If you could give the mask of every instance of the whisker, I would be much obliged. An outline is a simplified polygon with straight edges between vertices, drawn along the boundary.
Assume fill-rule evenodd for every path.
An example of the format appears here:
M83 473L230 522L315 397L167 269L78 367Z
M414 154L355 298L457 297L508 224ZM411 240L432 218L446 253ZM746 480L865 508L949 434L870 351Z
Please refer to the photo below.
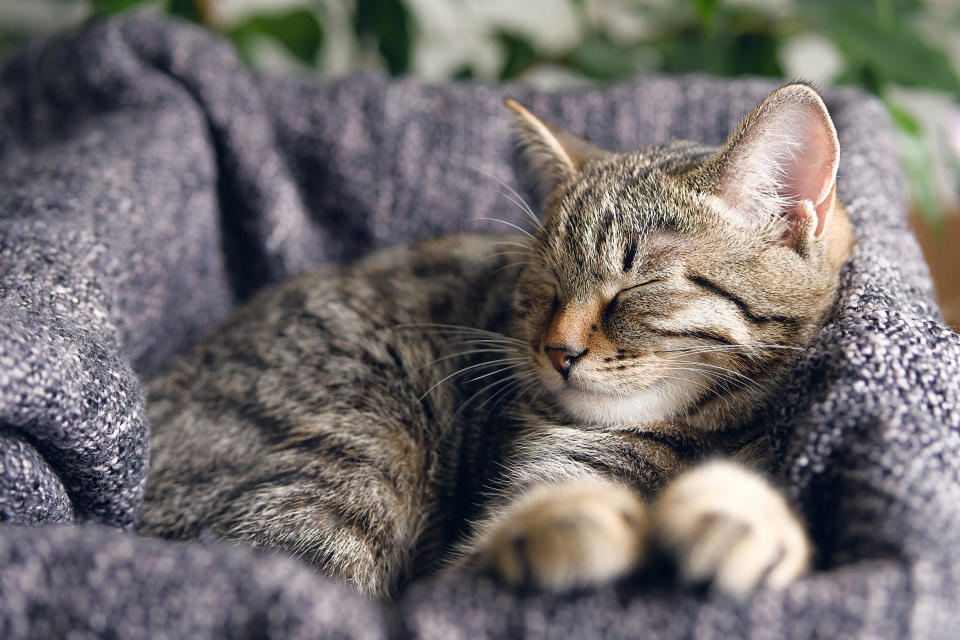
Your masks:
M522 261L520 262L512 263L505 266L501 267L490 273L490 277L497 274L508 269L516 267L523 265L529 265L534 264L530 261Z
M511 378L507 378L511 382L490 396L483 402L477 406L477 410L480 410L488 403L499 397L500 399L487 410L487 418L491 415L511 390L515 390L517 385L517 381Z
M508 353L507 349L493 348L485 348L481 349L475 349L442 356L425 363L412 371L416 372L423 368L437 363L443 361L460 357L464 357L481 353Z
M522 382L513 399L515 401L521 398L525 395L529 395L531 390L540 383L538 375L530 371L526 371L515 375L514 377ZM531 397L528 407L532 405L532 403L543 389L541 385L535 395ZM495 410L495 407L490 410ZM510 407L508 406L505 411Z
M540 227L540 221L524 201L515 197L509 193L501 191L497 192L506 198L521 209L533 223L535 229Z
M524 341L493 331L463 325L459 325L439 323L401 323L391 328L398 329L414 328L417 329L437 329L455 331L467 333L481 334L487 336L508 341L513 341L527 345Z
M540 226L541 222L536 216L531 207L521 195L512 187L503 180L476 165L467 164L468 167L481 174L495 181L501 186L509 191L516 199L511 198L511 200L530 216L536 226ZM506 196L508 194L502 194Z
M471 270L481 263L491 259L504 257L508 255L518 255L529 256L529 252L513 251L498 251L483 256L467 264L467 269ZM511 262L510 265L521 264L518 262ZM508 261L516 259L508 258Z
M739 388L747 388L746 382L735 378L721 372L706 370L695 367L672 367L668 364L665 368L668 370L680 370L693 372L719 379L732 384L736 384ZM750 382L753 383L753 380L746 379Z
M758 388L761 384L749 376L725 367L698 362L688 361L679 361L680 364L689 364L702 371L704 374L722 378L734 384L737 384L740 389L747 389L751 385ZM704 366L709 370L703 371Z
M528 404L528 408L533 406L533 405L545 388L542 384ZM534 385L537 381L535 378Z
M461 412L478 396L486 391L499 385L511 381L510 377L499 379L485 386L473 394L465 401L461 405L454 414L443 430L444 434L455 421Z
M528 253L531 249L529 246L519 242L513 241L503 240L492 243L494 246L499 245L508 245L518 247L526 250Z
M683 361L671 360L668 362L673 363L694 365L702 367L719 370L731 375L741 378L752 383L757 384L754 380L748 376L742 373L729 368L718 365L696 361Z
M679 380L685 382L691 382L709 391L721 399L727 404L728 408L732 408L728 399L713 388L709 386L696 381L681 377L673 376L662 376L662 379Z
M687 371L703 375L712 383L721 385L724 391L729 394L732 390L727 384L735 384L737 388L744 389L748 387L741 381L724 377L720 374L687 367L669 367L665 370L672 371Z
M496 257L510 255L520 255L529 256L531 252L527 251L500 251L489 254L491 256Z
M479 217L474 220L493 221L501 223L506 225L520 232L531 239L531 240L535 240L534 236L528 231L522 228L517 225L510 222L498 218L484 217Z
M426 332L432 332L438 335L446 335L454 337L483 336L478 338L464 339L463 343L477 343L510 345L525 349L531 346L526 341L490 331L454 325L432 325L428 324L416 325L397 325L394 329L415 329Z
M705 353L735 353L749 357L758 355L760 351L779 349L799 351L803 351L803 348L789 345L774 345L753 344L749 345L713 345L707 346L687 347L676 349L669 349L653 351L652 353L658 354L663 354L676 353L686 355L693 355Z
M697 352L701 351L728 350L770 349L782 349L802 351L804 348L790 345L766 344L751 344L739 345L735 344L733 345L717 345L688 347L677 349L658 350L657 353L686 352L686 351Z
M468 371L483 367L502 363L507 361L509 359L500 359L471 365L460 369L446 376L432 386L417 399L422 402L424 398L440 385L454 377L462 374Z
M466 383L471 383L476 381L511 369L515 366L519 364L524 364L526 361L523 359L518 358L513 360L510 365L491 372L489 372L473 378ZM504 361L508 361L505 358Z

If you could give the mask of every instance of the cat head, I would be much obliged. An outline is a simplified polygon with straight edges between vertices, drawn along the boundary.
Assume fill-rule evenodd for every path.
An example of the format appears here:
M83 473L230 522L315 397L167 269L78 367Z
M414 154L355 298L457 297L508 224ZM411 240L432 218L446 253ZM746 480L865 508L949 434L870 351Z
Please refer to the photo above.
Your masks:
M771 393L794 352L807 345L825 320L835 298L839 271L853 244L847 216L835 198L839 145L833 124L821 97L806 84L790 84L775 91L744 119L722 148L714 149L687 142L676 142L631 153L607 152L536 116L517 102L508 99L522 148L549 192L515 296L516 331L530 346L530 365L561 407L578 420L605 423L642 423L682 418L710 430L741 422Z

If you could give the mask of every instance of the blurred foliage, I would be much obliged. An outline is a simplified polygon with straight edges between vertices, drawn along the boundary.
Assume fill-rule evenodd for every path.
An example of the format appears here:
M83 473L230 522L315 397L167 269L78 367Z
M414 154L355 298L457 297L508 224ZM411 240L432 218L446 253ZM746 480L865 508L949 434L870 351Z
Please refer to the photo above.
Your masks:
M357 37L363 42L373 43L391 74L398 75L409 71L412 46L411 19L406 6L398 0L356 0L354 12L354 25Z
M297 60L307 65L312 64L319 52L323 41L323 29L315 14L304 8L295 8L285 12L272 14L260 14L249 17L228 29L225 33L235 45L240 55L248 64L252 63L252 45L256 38L265 37L275 41Z
M835 82L859 86L883 98L900 135L905 168L912 184L915 203L932 221L939 217L936 189L930 169L931 143L917 119L890 98L890 87L930 88L960 98L960 80L943 44L930 37L930 25L960 27L960 10L955 3L926 0L794 0L788 3L732 2L725 0L619 1L620 8L649 25L631 38L613 33L609 23L597 18L596 3L588 0L568 0L579 26L580 39L561 51L547 51L531 36L514 27L491 25L489 38L501 50L501 62L495 78L468 61L453 69L449 76L460 79L511 80L548 65L594 81L614 81L641 72L703 72L732 76L747 74L783 77L782 53L789 40L808 33L825 37L842 56L842 69ZM305 67L317 68L325 46L325 7L338 0L308 0L246 16L235 24L223 24L218 11L218 0L58 0L62 2L85 2L93 15L111 14L144 5L199 23L228 37L248 64L256 64L255 47L262 40L271 41ZM348 9L357 56L395 75L410 73L419 34L414 3L403 0L344 0L341 4ZM0 28L0 46L16 44L26 36ZM464 10L465 0L446 0Z

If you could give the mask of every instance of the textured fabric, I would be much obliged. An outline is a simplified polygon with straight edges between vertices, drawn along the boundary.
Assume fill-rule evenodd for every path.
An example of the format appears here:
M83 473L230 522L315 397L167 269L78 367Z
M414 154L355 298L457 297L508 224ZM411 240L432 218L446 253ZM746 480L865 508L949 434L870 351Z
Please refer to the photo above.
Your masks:
M291 561L207 541L179 545L132 536L147 467L148 445L140 377L198 336L257 288L319 264L347 260L377 248L456 230L508 230L484 216L524 224L489 173L521 186L502 96L513 95L539 113L604 146L624 150L677 137L716 143L774 86L768 81L646 77L612 87L545 94L522 88L455 84L435 86L364 76L324 82L308 77L254 77L242 70L228 46L191 27L135 15L34 44L0 72L0 523L0 638L57 637L71 630L97 637L504 637L681 637L720 638L955 637L960 620L960 340L940 322L927 269L905 220L905 188L897 165L895 141L882 104L853 90L825 91L843 147L838 186L860 236L835 315L791 377L772 427L779 479L808 522L818 554L816 572L781 593L762 592L743 602L714 599L646 571L607 588L559 597L509 591L482 575L455 573L416 583L396 607L376 607Z

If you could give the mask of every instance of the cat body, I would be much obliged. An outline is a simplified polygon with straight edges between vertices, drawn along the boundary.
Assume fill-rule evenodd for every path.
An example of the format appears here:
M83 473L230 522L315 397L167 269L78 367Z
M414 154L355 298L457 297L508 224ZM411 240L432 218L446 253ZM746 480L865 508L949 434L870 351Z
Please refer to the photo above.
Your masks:
M524 146L551 194L531 236L457 236L379 252L350 266L321 270L261 293L201 343L179 357L147 386L152 458L140 531L167 537L215 536L286 551L374 597L391 597L410 579L451 561L486 565L508 581L558 589L601 582L636 568L654 544L674 552L684 577L712 581L730 594L785 584L804 572L811 552L802 528L779 494L756 472L768 455L762 414L799 349L810 343L831 310L841 267L853 245L848 219L835 198L837 138L819 96L806 85L789 85L768 97L720 150L679 142L630 154L605 153L510 102ZM711 457L738 461L697 464Z

